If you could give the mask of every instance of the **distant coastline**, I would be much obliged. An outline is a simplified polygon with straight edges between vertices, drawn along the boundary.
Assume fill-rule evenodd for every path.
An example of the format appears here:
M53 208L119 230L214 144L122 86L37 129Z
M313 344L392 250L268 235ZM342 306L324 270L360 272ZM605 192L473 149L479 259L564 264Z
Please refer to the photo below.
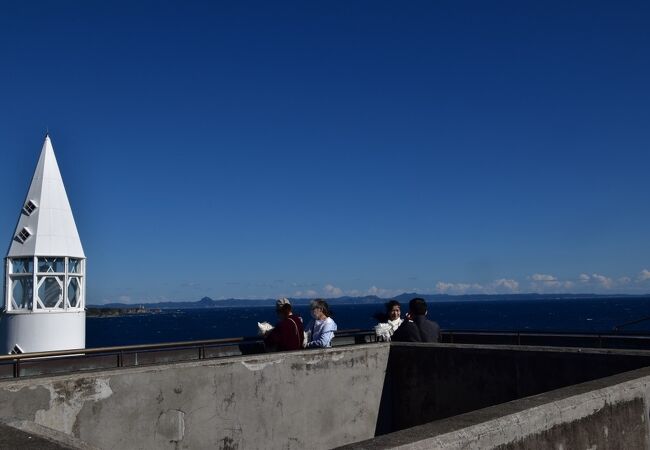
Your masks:
M160 312L161 308L146 307L142 304L136 307L124 305L123 307L111 306L104 305L100 306L88 306L86 309L86 317L110 317L128 315L147 314Z
M395 297L383 298L376 296L366 296L354 297L346 296L326 299L331 305L380 304L390 299L395 299L404 303L415 297L420 297L430 302L500 301L519 301L584 299L611 298L645 298L650 297L650 293L641 295L614 294L610 295L586 294L495 294L459 295L404 293ZM194 309L228 307L254 307L273 306L276 299L271 298L263 299L239 299L233 298L218 300L214 300L208 297L204 297L197 301L175 301L150 303L138 302L138 306L122 303L112 303L100 305L88 305L87 314L91 316L137 314L157 312L163 309ZM311 300L310 298L289 298L294 305L308 305Z

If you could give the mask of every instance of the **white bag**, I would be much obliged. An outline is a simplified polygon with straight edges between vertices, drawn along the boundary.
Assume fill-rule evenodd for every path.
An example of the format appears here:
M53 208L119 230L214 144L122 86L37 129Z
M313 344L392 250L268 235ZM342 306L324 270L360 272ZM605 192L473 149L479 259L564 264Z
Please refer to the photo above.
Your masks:
M271 324L265 321L265 322L260 323L260 322L257 323L258 327L258 335L260 336L264 336L274 328Z
M391 340L392 330L392 326L388 323L380 323L374 327L375 333L378 339L378 340L389 341Z

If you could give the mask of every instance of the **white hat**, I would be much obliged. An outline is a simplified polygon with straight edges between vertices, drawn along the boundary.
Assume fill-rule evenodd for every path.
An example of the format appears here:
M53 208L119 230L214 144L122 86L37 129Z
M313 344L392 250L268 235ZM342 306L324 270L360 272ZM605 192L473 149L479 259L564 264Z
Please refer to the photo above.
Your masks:
M282 297L276 301L276 309L278 309L285 305L291 305L291 304L288 298L284 297Z

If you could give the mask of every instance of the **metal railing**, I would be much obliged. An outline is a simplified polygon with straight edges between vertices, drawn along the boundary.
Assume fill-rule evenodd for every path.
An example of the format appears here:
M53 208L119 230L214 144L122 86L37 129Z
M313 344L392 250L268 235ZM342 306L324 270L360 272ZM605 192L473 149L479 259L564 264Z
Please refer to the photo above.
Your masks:
M175 362L220 358L248 354L261 353L265 351L263 340L259 337L237 337L231 338L151 344L77 349L4 355L0 356L0 368L11 367L11 375L0 370L0 378L17 378L24 376L27 366L31 369L29 376L78 371L116 368ZM335 346L350 345L375 341L374 332L370 330L350 329L337 332L333 342ZM92 358L101 359L100 363L92 364Z
M592 333L543 332L529 331L524 332L518 331L487 331L465 330L446 330L441 333L441 343L481 343L499 345L532 345L601 348L624 349L650 349L650 336L643 334Z
M0 379L106 369L219 358L266 352L261 337L235 337L230 338L137 345L104 347L30 353L0 356ZM458 344L519 345L622 349L650 349L650 336L629 334L536 332L459 330L442 330L440 342ZM377 341L374 330L348 329L337 332L333 342L333 346L344 346Z

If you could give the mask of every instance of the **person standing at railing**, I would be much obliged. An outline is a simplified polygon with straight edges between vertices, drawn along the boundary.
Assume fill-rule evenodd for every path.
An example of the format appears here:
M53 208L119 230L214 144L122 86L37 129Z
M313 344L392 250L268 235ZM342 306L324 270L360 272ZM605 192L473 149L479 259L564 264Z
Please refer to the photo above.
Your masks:
M264 341L267 349L278 351L286 351L302 349L304 341L304 334L302 318L292 312L292 306L287 298L281 298L276 301L276 311L279 320L276 326L264 336Z
M379 340L390 341L391 337L403 322L401 315L401 304L396 300L390 300L385 304L386 312L376 314L375 318L381 322L374 327L375 333Z
M426 318L427 312L427 305L425 300L421 298L414 298L409 303L409 312L405 320L395 332L392 336L392 341L403 342L439 342L440 328L438 324Z
M337 325L331 317L331 313L327 302L321 299L317 299L311 302L311 314L313 319L307 327L308 339L306 347L313 348L323 348L331 346L331 341L334 336L334 333L337 329Z

